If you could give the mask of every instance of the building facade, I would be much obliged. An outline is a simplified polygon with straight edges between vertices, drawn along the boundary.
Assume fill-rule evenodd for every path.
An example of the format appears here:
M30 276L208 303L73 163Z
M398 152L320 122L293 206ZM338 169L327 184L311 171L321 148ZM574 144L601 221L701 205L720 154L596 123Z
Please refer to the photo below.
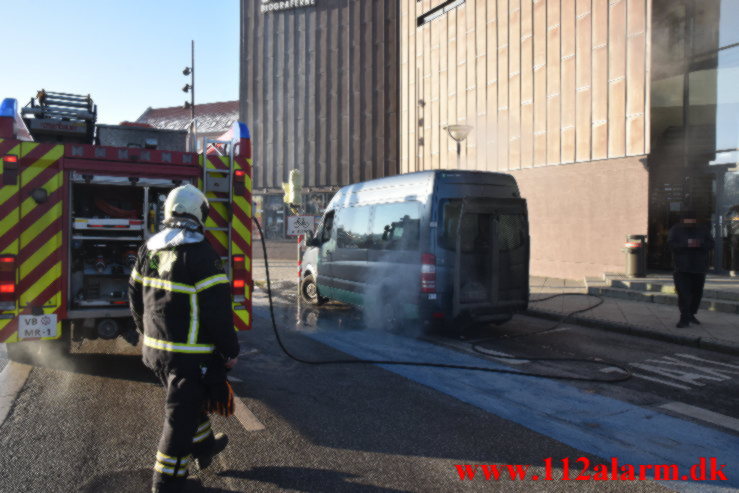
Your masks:
M532 274L572 278L623 270L623 245L626 234L646 234L648 225L648 70L649 3L645 0L461 0L402 0L401 75L401 172L438 168L457 168L456 145L443 128L451 124L472 125L470 136L463 142L459 162L460 168L504 172L514 174L529 205L532 246Z
M739 127L736 89L739 85L737 36L739 20L739 2L730 0L401 0L401 172L440 168L498 171L514 174L529 205L532 246L531 272L536 275L575 278L624 271L623 245L627 234L649 235L650 267L670 268L665 235L680 211L692 207L713 224L715 237L725 237L724 211L739 201L736 186ZM459 154L444 127L457 123L473 127ZM719 272L724 266L721 250L726 241L718 243L714 261Z
M399 34L400 4L394 0L326 0L262 1L242 0L240 111L241 118L251 129L254 171L253 192L266 234L270 238L286 237L286 213L281 185L287 181L291 169L301 170L304 180L304 213L319 215L336 189L346 184L395 174L399 172Z

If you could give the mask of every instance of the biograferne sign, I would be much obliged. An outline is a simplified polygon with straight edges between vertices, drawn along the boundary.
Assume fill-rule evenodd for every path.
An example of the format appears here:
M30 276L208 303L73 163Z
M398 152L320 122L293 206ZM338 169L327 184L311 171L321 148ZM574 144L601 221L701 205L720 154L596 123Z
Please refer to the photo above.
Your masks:
M298 8L314 6L317 0L261 0L261 12L264 13L294 9Z

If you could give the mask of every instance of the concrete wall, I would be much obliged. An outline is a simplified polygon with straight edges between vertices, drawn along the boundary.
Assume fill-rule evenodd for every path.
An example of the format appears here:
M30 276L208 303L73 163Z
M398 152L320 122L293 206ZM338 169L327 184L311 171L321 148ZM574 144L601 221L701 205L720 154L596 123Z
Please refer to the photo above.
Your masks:
M305 187L323 189L398 173L399 126L399 4L397 0L317 0L313 6L263 13L261 1L241 0L241 59L240 116L252 131L254 173L253 184L255 192L280 190L281 182L287 182L290 169L301 169Z
M648 174L645 157L635 157L556 166L510 172L516 177L529 209L531 240L531 275L576 279L588 276L599 276L606 272L623 272L625 267L623 248L627 234L646 234L648 221Z

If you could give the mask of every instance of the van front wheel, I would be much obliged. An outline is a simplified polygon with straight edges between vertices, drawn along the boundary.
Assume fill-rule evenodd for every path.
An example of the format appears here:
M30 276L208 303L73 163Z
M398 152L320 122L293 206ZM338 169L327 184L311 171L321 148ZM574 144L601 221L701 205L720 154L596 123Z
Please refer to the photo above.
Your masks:
M314 305L320 305L326 302L328 300L319 294L317 285L312 274L307 274L301 281L300 291L302 300L307 303Z

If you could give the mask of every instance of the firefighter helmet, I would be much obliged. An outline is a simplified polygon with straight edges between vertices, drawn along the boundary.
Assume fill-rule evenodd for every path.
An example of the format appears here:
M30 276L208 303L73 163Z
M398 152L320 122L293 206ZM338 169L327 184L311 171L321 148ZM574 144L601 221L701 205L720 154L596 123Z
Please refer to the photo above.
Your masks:
M164 208L164 217L166 221L174 217L188 217L196 220L203 226L208 215L209 207L209 203L205 195L197 188L191 184L187 184L176 188L170 191L165 201Z

